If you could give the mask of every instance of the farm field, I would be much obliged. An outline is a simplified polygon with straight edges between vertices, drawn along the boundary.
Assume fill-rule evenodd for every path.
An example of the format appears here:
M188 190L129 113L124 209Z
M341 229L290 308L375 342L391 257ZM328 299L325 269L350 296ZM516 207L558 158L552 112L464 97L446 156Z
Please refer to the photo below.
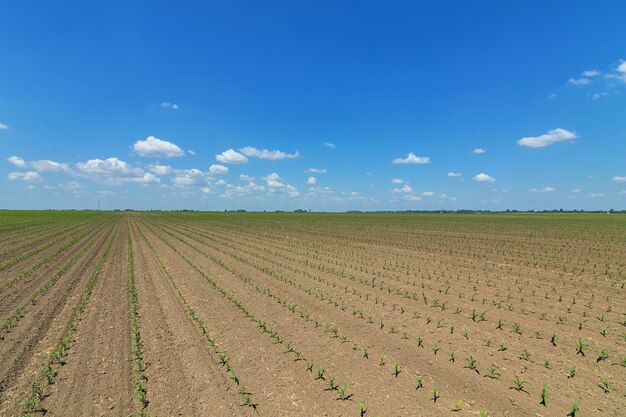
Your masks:
M392 214L96 212L4 212L0 215L0 415L76 416L80 415L225 416L623 416L626 409L626 215L613 214Z

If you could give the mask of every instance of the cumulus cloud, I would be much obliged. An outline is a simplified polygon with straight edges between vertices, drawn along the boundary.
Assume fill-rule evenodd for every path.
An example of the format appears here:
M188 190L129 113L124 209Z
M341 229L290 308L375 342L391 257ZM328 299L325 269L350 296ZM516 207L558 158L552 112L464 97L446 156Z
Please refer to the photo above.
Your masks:
M264 178L270 194L283 194L288 195L292 197L296 197L300 195L300 194L296 187L286 183L277 173L273 173Z
M405 186L399 188L395 188L390 191L393 193L412 193L413 191L412 187L408 184L403 185Z
M474 148L472 152L475 154L482 154L486 153L486 150L482 148Z
M175 103L166 102L162 102L160 106L163 108L175 110L179 110L179 106Z
M270 150L264 149L260 150L249 146L238 149L242 154L248 157L261 159L268 160L276 160L291 159L298 158L300 155L298 151L292 154L285 153L279 150Z
M150 172L146 172L142 169L131 165L115 157L111 157L103 160L98 158L89 160L85 162L80 162L75 165L82 174L95 181L101 183L118 186L124 183L135 183L142 184L159 183L160 179Z
M555 128L542 135L533 137L524 137L517 141L517 145L533 148L540 148L548 146L558 142L567 141L575 139L579 137L575 132L560 128Z
M70 174L74 172L67 163L62 163L54 161L48 160L38 160L36 161L31 161L27 164L39 172L64 173Z
M582 190L578 188L576 188L572 190L571 189L571 193L580 193Z
M589 77L591 78L600 75L600 71L593 69L595 70L587 70L582 72L581 75L585 77Z
M256 180L255 179L255 177L245 174L240 174L239 179L243 181L248 181L248 182Z
M412 152L410 152L407 156L406 158L396 158L392 160L393 165L394 164L427 164L431 162L430 158L428 157L423 157L417 156Z
M489 175L485 173L480 173L473 177L474 182L475 181L480 182L487 182L492 183L490 182L495 182L495 178L494 178Z
M399 179L395 178L397 179L392 179L391 183L394 184L402 184L405 182L401 179Z
M209 172L212 174L221 175L227 174L229 172L229 168L225 166L216 164L212 164L209 168Z
M235 186L230 184L226 184L226 189L221 196L226 198L241 197L254 195L255 193L265 191L266 189L265 187L254 182L250 181L249 183L243 186Z
M0 124L0 130L5 130L9 128L9 126L5 124L1 123Z
M215 159L219 162L230 164L243 164L248 162L247 157L238 152L233 149L229 149L217 155L216 154Z
M172 180L173 185L177 187L181 187L202 185L206 185L207 182L205 173L198 169L193 168L191 169L179 170L175 170L175 174Z
M614 176L612 179L612 181L617 182L626 182L626 176Z
M77 168L81 171L87 174L122 174L141 173L139 168L135 169L130 164L115 157L111 157L104 160L98 158L89 160L85 162L80 162L76 164Z
M168 141L162 140L153 136L149 136L144 140L139 140L133 144L133 149L138 155L146 157L163 157L167 158L174 157L182 157L185 153L180 147L173 143Z
M528 191L530 192L537 193L545 193L554 192L555 190L553 187L547 186L546 187L538 189L536 188L532 188Z
M327 173L327 171L326 169L314 168L309 168L304 172L309 173L316 173L320 174Z
M597 198L602 197L605 195L602 193L591 193L586 196L589 198Z
M187 150L187 153L190 155L195 156L196 154L197 153L193 150Z
M413 202L422 200L422 197L412 194L406 194L408 195L404 195L403 199L407 201Z
M333 143L329 142L325 142L323 145L326 147L330 148L334 148L337 146Z
M428 197L432 197L436 194L435 193L431 191L426 191L428 192L422 192L422 196Z
M12 157L7 158L7 161L12 164L20 168L25 168L27 165L25 160L19 157L15 156L10 156Z
M581 78L571 78L568 80L568 84L569 83L576 86L581 86L590 84L592 82L589 78L585 78L583 77Z
M312 176L307 179L307 184L311 185L315 185L317 181L318 180L314 177Z
M41 181L41 176L36 172L31 171L27 172L13 172L9 174L8 175L8 179L13 181L18 180L26 181L31 182Z
M164 176L172 174L174 171L172 167L170 166L165 165L161 165L157 163L157 164L150 167L149 170L152 173L159 176Z
M450 177L458 177L462 175L461 173L451 172L453 171L449 172L448 172L447 176Z

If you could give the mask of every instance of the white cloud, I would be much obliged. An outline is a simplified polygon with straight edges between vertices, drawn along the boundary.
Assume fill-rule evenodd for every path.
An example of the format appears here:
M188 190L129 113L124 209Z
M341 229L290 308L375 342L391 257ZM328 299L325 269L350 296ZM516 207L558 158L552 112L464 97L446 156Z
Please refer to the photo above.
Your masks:
M162 140L153 136L149 136L144 140L139 140L133 144L133 149L138 155L146 157L180 157L184 155L185 153L180 147L173 143L168 141Z
M36 172L29 171L29 172L22 173L24 172L13 172L8 175L8 179L13 181L18 180L26 181L30 182L41 181L41 176Z
M431 191L426 191L428 192L424 192L423 191L422 196L428 197L430 197L434 196L435 193Z
M536 148L540 148L548 146L553 144L557 142L573 140L579 137L575 132L560 128L555 128L542 135L534 137L524 137L517 141L518 145L527 147Z
M121 175L132 174L142 174L141 169L137 168L133 168L130 164L115 157L111 157L104 160L98 158L89 160L85 162L80 162L76 164L77 168L81 171L87 174L117 174Z
M193 169L180 170L176 170L174 178L172 179L172 183L177 187L193 186L198 185L206 185L206 176L204 172L198 169L192 168Z
M475 154L482 154L486 153L486 150L482 148L474 148L472 152Z
M571 193L580 193L582 190L578 188L576 188L572 190L571 189Z
M595 198L602 197L605 195L602 193L591 193L586 196L589 198Z
M450 177L458 177L463 175L460 173L452 172L448 172L447 176Z
M405 182L401 179L392 179L391 183L394 184L402 184Z
M211 174L222 175L226 174L229 172L229 168L223 165L213 164L209 167L209 171Z
M591 99L594 101L598 100L604 97L609 96L609 93L607 92L597 92L592 94L591 95Z
M64 173L70 174L74 172L67 163L62 163L54 161L48 160L38 160L36 161L30 161L28 164L32 167L39 172Z
M296 187L286 183L277 173L273 173L264 178L270 194L284 194L288 195L292 197L296 197L300 195L300 194Z
M307 198L314 197L321 195L327 195L334 194L334 191L329 187L323 187L315 186L317 187L313 187L309 188L306 196Z
M317 174L327 173L327 171L326 169L314 168L309 168L304 172L309 173L319 173Z
M115 157L111 157L103 160L99 158L77 163L76 167L91 180L109 185L119 186L125 183L136 183L141 184L160 183L160 179L153 174L145 171L140 168L131 166L130 164Z
M601 73L597 70L586 70L581 73L582 76L586 77L590 77L590 78L598 76Z
M590 84L592 82L590 79L586 78L582 77L584 78L580 78L574 79L576 78L571 78L568 80L568 84L569 83L576 86L581 86Z
M489 175L485 173L480 173L473 177L474 182L475 181L480 182L487 182L492 183L490 182L495 182L495 178L494 178Z
M82 188L81 184L75 181L70 181L70 182L58 184L58 188L68 191L74 191Z
M430 158L428 157L423 157L417 156L412 152L410 152L407 156L406 158L396 158L392 160L393 165L394 164L427 164L431 162Z
M244 156L255 158L267 160L276 160L291 159L298 158L300 155L298 151L292 154L288 154L279 150L270 150L264 149L260 150L249 146L238 149Z
M149 171L156 175L160 176L164 176L172 174L174 171L172 167L170 166L165 165L161 165L157 163L157 164L150 167Z
M243 181L248 181L248 182L256 180L255 179L255 177L244 174L240 174L239 179Z
M229 149L217 155L216 154L215 158L218 162L234 164L242 164L247 163L248 159L243 155L232 149Z
M626 182L626 176L614 176L612 179L612 181L617 182Z
M544 193L553 192L556 190L552 187L548 186L545 187L540 189L535 188L531 188L529 191L529 192L538 193Z
M403 198L404 200L413 202L422 200L422 197L412 194L406 194L408 195L404 195Z
M226 191L220 196L227 198L248 196L252 195L257 192L265 191L266 188L251 181L244 186L236 186L229 184L226 185Z
M187 153L193 156L197 155L195 154L197 153L193 150L188 150Z
M318 180L314 177L312 176L307 179L307 184L311 185L315 185L317 181Z
M330 148L334 148L337 146L333 143L329 142L325 142L323 145L326 147Z
M27 165L24 159L21 158L16 156L12 156L8 158L7 157L7 161L12 164L16 166L21 168L25 168Z
M175 103L166 102L162 102L160 106L163 108L175 110L178 110L179 108L177 104Z
M408 184L405 184L403 187L399 188L395 188L390 191L393 193L412 193L413 191L412 187Z
M136 177L127 177L119 178L119 181L124 182L143 184L156 183L160 183L160 179L151 173L147 172L146 172L142 175L144 176Z
M5 124L1 123L0 124L0 130L5 130L9 128L9 126Z
M626 190L624 190L619 192L618 191L617 195L626 195Z

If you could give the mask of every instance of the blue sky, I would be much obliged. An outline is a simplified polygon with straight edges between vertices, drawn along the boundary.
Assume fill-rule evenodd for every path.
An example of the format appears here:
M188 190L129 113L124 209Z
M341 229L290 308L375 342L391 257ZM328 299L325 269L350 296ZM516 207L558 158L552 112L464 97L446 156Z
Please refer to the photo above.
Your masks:
M102 208L169 209L349 210L462 209L626 209L626 8L624 1L589 2L563 1L319 2L231 1L205 2L31 2L3 2L0 13L0 208L96 208L99 200Z

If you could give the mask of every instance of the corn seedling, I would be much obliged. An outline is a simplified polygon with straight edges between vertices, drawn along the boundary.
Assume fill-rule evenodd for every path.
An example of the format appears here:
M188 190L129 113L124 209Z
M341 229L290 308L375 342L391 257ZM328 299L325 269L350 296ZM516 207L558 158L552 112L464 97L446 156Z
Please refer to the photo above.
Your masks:
M367 409L366 405L364 401L360 401L359 406L359 417L364 417L367 411Z
M611 392L611 385L609 380L607 379L602 379L601 382L601 386L605 393L607 394Z
M580 411L580 407L578 403L579 402L574 402L569 413L566 415L569 417L576 417L577 413Z
M576 374L576 366L573 367L569 369L567 374L567 378L573 378Z
M586 350L588 346L583 340L579 338L577 348L576 354L580 354L583 356L585 356L585 350Z
M598 363L607 359L608 359L608 351L607 349L603 349L599 354L596 361Z
M546 406L549 399L549 393L547 387L548 386L544 384L542 387L541 392L540 404Z
M440 395L437 387L434 387L431 393L431 398L436 404L437 399L440 398Z
M512 388L518 391L525 391L525 390L524 386L527 385L527 382L522 380L519 376L515 376L513 380L512 379L513 384Z
M459 400L452 406L451 411L456 412L461 411L462 409L462 400Z
M416 390L423 387L424 377L423 375L418 375L415 380Z
M394 364L393 375L397 378L401 370L400 366L398 362L397 362Z

